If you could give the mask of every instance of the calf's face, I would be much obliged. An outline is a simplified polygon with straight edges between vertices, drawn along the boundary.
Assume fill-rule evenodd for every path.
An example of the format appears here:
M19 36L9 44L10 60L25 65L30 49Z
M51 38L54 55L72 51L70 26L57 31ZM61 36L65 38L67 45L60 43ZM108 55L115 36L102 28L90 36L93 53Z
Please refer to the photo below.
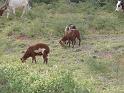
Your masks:
M62 46L64 47L65 46L63 41L61 39L59 42L61 45Z
M20 59L22 63L26 62L27 61L23 58L20 58Z
M120 0L118 0L117 4L116 5L116 10L114 11L121 11L122 9L122 3L124 3Z
M4 11L3 9L0 9L0 16L2 16Z

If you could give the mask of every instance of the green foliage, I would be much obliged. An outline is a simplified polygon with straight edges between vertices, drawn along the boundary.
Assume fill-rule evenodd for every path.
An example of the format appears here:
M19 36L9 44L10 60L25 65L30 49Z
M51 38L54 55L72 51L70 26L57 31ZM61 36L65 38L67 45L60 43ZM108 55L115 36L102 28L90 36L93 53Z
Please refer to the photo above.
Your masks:
M97 73L109 73L110 72L108 68L107 68L110 64L112 62L105 61L104 63L103 59L101 62L101 59L98 59L94 57L95 58L89 58L86 62L87 65L88 63L89 68L93 71Z
M14 93L12 92L21 93L52 93L84 93L82 92L87 90L86 89L82 90L81 89L75 82L72 77L73 77L69 72L65 71L55 71L52 73L48 73L48 75L45 75L45 73L41 75L34 72L34 71L30 73L30 71L31 69L24 66L19 65L9 66L6 63L6 67L4 64L4 66L0 68L0 81L5 83L3 85L7 87L3 87L0 91L2 93L4 93L6 89L6 93Z

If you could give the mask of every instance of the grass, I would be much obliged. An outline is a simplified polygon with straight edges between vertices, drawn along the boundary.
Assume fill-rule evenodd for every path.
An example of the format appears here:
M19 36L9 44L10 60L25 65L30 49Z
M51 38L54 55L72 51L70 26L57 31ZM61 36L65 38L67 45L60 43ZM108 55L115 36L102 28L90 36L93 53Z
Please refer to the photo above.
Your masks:
M32 10L23 18L19 18L19 13L16 17L12 16L8 19L4 16L0 18L0 63L0 93L123 93L124 84L123 80L124 76L124 63L123 65L124 59L124 50L123 45L124 47L123 27L124 23L123 22L123 13L117 13L113 12L112 8L107 6L101 7L103 8L90 7L90 3L82 3L70 5L71 4L65 4L65 2L59 2L61 3L47 4L35 4ZM20 59L23 55L22 51L26 50L28 46L40 42L42 42L48 44L50 48L49 62L48 65L43 64L43 60L41 57L37 57L37 64L32 64L29 58L25 64L21 63ZM64 29L66 25L72 23L76 25L80 31L82 40L80 48L77 44L74 49L72 48L62 48L58 42L64 33Z

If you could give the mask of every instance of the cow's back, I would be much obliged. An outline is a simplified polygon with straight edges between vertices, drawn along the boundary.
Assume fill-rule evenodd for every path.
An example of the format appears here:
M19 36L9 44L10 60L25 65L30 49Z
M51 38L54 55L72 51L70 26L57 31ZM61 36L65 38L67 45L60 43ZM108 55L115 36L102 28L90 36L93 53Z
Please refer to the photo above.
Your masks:
M49 54L50 50L48 46L48 45L41 43L39 43L30 47L34 50L38 50L40 47L41 49L44 48Z
M28 4L28 0L9 0L9 7L15 8L19 8L27 5Z
M79 30L75 30L75 33L77 37L80 37L80 33Z

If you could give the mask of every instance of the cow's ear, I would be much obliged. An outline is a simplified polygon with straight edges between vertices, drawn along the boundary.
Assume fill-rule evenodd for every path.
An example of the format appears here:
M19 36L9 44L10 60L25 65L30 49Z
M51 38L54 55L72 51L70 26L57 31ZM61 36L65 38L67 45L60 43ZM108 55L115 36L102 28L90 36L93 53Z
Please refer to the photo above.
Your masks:
M123 6L124 5L124 1L121 1L121 5Z
M117 4L119 0L116 0L115 3Z
M25 53L25 51L20 52L23 53Z

